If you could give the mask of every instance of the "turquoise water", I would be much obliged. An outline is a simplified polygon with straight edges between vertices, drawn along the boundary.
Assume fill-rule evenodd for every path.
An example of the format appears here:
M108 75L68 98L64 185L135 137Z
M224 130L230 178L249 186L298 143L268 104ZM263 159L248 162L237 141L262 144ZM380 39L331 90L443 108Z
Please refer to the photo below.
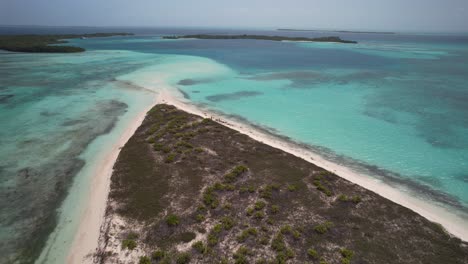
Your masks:
M8 257L0 262L8 263L15 259L31 263L40 253L49 237L47 249L54 248L55 240L66 239L66 245L50 251L46 258L59 263L70 242L76 223L71 216L79 215L80 210L72 208L74 204L83 204L81 197L86 195L86 184L91 178L90 171L103 149L116 140L134 116L148 107L160 88L178 89L193 103L245 120L298 142L307 144L327 158L370 174L389 183L411 189L421 199L444 205L459 213L468 211L468 53L468 38L463 36L431 36L359 34L344 34L342 38L360 41L357 45L278 42L245 40L161 40L160 34L194 33L186 29L149 31L133 37L116 37L101 39L71 40L75 44L86 48L88 52L68 55L0 53L0 196L0 249ZM278 34L278 32L254 32L262 34ZM308 32L283 34L318 34ZM69 193L71 198L62 204Z

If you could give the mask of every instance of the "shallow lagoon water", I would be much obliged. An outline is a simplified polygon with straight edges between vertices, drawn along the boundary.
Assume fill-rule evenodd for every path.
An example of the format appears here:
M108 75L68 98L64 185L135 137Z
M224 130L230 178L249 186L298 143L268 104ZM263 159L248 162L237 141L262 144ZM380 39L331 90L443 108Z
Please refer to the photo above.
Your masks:
M468 200L468 90L466 85L468 76L468 38L461 36L432 36L356 34L345 34L342 38L360 41L357 45L279 42L244 40L163 40L158 37L167 31L147 35L70 41L87 49L87 53L68 55L24 54L0 53L1 162L0 166L2 203L0 248L12 259L23 253L27 262L38 256L48 236L47 254L43 252L41 260L59 263L65 257L76 223L91 175L89 169L105 147L113 142L136 114L150 104L149 98L162 88L180 89L188 100L205 107L238 117L299 142L309 144L328 158L357 169L366 169L379 179L394 182L396 187L403 185L429 201L466 213ZM278 32L259 32L266 35ZM61 204L67 195L69 201Z

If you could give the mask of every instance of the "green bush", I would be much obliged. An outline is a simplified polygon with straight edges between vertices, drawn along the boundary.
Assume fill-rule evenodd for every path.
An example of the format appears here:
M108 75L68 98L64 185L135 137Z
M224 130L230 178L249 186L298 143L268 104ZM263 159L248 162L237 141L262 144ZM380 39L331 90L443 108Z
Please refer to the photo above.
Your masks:
M177 256L176 261L177 264L185 264L190 262L191 257L189 253L185 252L183 253L181 253Z
M292 229L290 225L286 225L282 227L281 227L280 231L283 235L284 234L292 233Z
M199 147L195 148L195 151L198 153L200 153L204 152L203 148Z
M344 248L340 249L340 252L343 258L350 259L353 257L354 253L354 252L348 249Z
M264 236L259 239L259 243L262 245L268 245L269 241L269 237L268 236Z
M213 227L212 231L218 234L222 231L223 227L223 225L221 224L217 224Z
M225 188L224 184L220 183L221 182L217 182L213 185L213 189L219 191L223 191Z
M297 190L297 186L293 184L289 185L287 186L289 187L287 187L290 192L293 192Z
M322 184L320 180L317 179L313 181L313 183L319 191L323 192L324 193L328 196L331 196L332 194L332 192L327 188L323 185Z
M279 212L279 206L277 205L272 205L271 208L271 213L275 214Z
M298 230L294 230L292 233L294 239L298 240L299 238L300 240L301 234Z
M170 153L172 154L167 155L165 161L166 163L170 163L174 162L176 155L174 153Z
M254 208L250 207L249 206L246 210L246 215L248 216L252 216L254 211Z
M357 195L355 196L353 196L352 201L353 203L357 203L356 204L361 202L361 197Z
M314 229L317 233L322 234L324 234L329 231L329 230L333 225L333 223L329 221L327 221L314 227Z
M318 257L318 255L317 251L313 249L309 249L307 252L308 256L313 259L317 259Z
M225 180L225 181L230 182L234 182L240 175L248 170L248 168L247 167L242 165L238 165L230 172L224 176Z
M206 252L206 248L202 241L198 241L196 242L192 245L192 249L193 248L198 252L202 254L204 254Z
M338 200L343 202L347 202L348 201L348 197L346 196L347 195L341 194L338 196Z
M151 262L150 258L146 256L142 256L141 258L140 256L139 263L140 264L151 264Z
M164 153L169 153L171 150L172 149L168 146L164 146L163 145L162 150Z
M273 225L275 221L271 218L269 218L265 221L268 223L266 224Z
M247 259L247 255L250 255L251 253L249 249L243 246L242 246L234 253L233 257L235 261L234 263L239 264L245 264L249 263Z
M226 184L225 186L225 190L228 191L234 191L236 187L234 185L230 184Z
M208 235L207 240L208 245L210 246L214 246L218 243L218 239L217 234L216 234L212 232L211 231Z
M282 233L278 233L273 239L271 243L271 247L277 252L285 251L286 249L286 245L284 241L284 237Z
M157 261L162 259L166 256L166 252L165 252L161 250L156 250L158 251L154 251L152 254L152 258Z
M244 187L240 187L239 192L241 194L246 193L248 191L248 187L242 186Z
M172 226L177 226L180 222L179 217L173 214L166 216L166 221L167 225Z
M264 218L265 216L265 214L261 211L259 211L254 214L254 218L259 220Z
M153 145L153 149L156 151L162 151L164 147L161 143L156 143L154 144Z
M199 214L196 216L196 220L199 222L203 222L205 220L205 216L201 214Z
M322 258L319 263L320 264L328 264L327 260L326 262L325 259Z
M234 225L234 221L231 217L227 216L226 216L221 219L221 223L222 223L225 230L231 230Z
M136 248L137 244L135 240L131 239L126 239L122 241L122 249L128 248L126 249L132 250Z
M256 209L254 210L262 210L266 205L266 203L262 201L257 201L255 204L254 208Z
M267 186L262 189L261 189L260 193L260 197L266 199L270 199L272 196L272 191L271 187Z
M250 228L243 230L239 236L237 238L238 242L242 242L246 241L249 237L250 236L257 236L258 232L256 228Z
M203 196L203 201L205 205L209 206L213 209L215 209L219 204L219 202L215 193L213 193L214 189L215 188L207 188L204 193Z

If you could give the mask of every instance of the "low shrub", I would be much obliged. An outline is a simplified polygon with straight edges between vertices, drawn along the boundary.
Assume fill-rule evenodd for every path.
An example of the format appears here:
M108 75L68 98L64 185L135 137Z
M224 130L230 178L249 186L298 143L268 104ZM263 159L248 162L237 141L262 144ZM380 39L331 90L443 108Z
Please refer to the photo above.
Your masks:
M165 163L170 163L174 162L176 155L174 153L170 153L172 154L167 155L165 161Z
M238 242L243 242L247 240L250 236L257 236L258 232L257 229L252 227L253 228L250 228L243 230L239 236L237 238Z
M218 238L217 234L211 232L208 234L207 241L208 245L211 246L215 246L218 242Z
M271 208L271 213L275 214L279 212L279 206L277 205L272 205Z
M329 221L327 221L323 223L315 226L314 229L317 233L322 234L324 234L328 232L329 230L333 225L333 223Z
M292 185L288 185L288 187L287 187L290 192L293 192L297 190L297 185L291 184Z
M196 242L192 245L192 249L193 248L198 252L202 254L204 254L206 252L206 248L202 241L198 241Z
M347 195L341 194L338 196L338 200L343 202L347 202L348 201L348 197L346 196Z
M313 184L316 186L317 190L318 190L324 193L328 196L331 196L332 194L332 192L327 188L323 185L322 184L320 180L318 179L317 179L313 181Z
M361 197L357 195L352 197L352 202L356 204L360 203L361 201Z
M131 239L126 239L122 241L122 249L126 249L126 248L130 250L132 250L136 248L137 246L137 244L135 240Z
M243 246L242 246L233 254L234 262L236 264L245 264L249 263L247 259L247 256L251 254L251 251L247 248Z
M140 256L139 263L140 264L151 264L151 262L150 258L146 256L142 256L141 258Z
M286 245L284 241L284 237L282 233L280 232L274 237L271 243L271 247L277 252L285 251L286 249Z
M166 222L168 226L177 226L180 222L179 217L177 215L171 214L166 217Z
M230 172L224 176L225 181L228 182L233 182L242 174L248 170L248 168L247 167L242 165L238 165Z
M262 211L258 211L254 214L254 218L260 220L264 218L265 216L265 215Z
M281 226L280 232L283 234L288 234L292 233L292 229L290 225L286 225L282 227Z
M309 249L307 252L307 254L309 257L313 259L317 259L318 257L318 255L317 251L313 249Z
M340 248L340 252L343 258L350 259L353 257L354 253L353 251L346 248L342 248L341 250Z
M177 264L185 264L190 262L191 257L189 253L185 252L183 253L181 253L177 256L176 261Z
M156 250L158 251L154 251L152 254L152 259L156 260L157 261L161 260L162 259L166 256L166 252L161 250Z
M221 223L222 223L225 230L231 230L234 225L235 224L233 219L230 217L228 216L226 216L221 219Z
M196 219L198 222L202 222L206 219L204 215L200 214L199 213L196 217Z
M249 206L246 210L246 215L248 216L252 216L254 212L254 208L250 207Z
M262 210L266 205L266 203L262 201L257 201L254 206L255 210Z

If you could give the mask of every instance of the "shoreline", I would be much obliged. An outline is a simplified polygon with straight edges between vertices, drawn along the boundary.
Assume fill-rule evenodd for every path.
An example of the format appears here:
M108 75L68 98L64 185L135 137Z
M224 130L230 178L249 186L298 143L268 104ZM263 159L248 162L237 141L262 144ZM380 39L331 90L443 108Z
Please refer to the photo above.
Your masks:
M110 178L113 172L113 168L121 149L133 135L145 118L147 113L157 102L157 95L151 104L135 117L120 136L118 141L112 146L110 151L106 153L102 159L103 163L92 173L95 175L92 179L90 185L91 189L85 203L87 205L81 217L77 231L76 231L70 248L66 258L66 263L72 264L75 263L93 263L93 255L98 247L100 242L101 228L105 220L105 213L107 206L107 201L110 188Z
M409 193L403 192L376 178L356 172L349 168L332 162L325 159L319 155L296 144L282 140L276 136L262 131L247 124L233 120L221 114L211 112L207 110L201 109L194 105L185 102L175 96L173 92L166 90L160 90L157 104L162 103L173 105L186 112L208 118L212 118L213 120L239 132L247 135L253 139L301 158L320 167L333 172L340 177L345 179L375 193L389 200L407 208L417 213L430 221L440 224L444 229L452 235L459 238L464 241L468 241L468 221L460 216L441 206L424 202L422 199L417 198Z

